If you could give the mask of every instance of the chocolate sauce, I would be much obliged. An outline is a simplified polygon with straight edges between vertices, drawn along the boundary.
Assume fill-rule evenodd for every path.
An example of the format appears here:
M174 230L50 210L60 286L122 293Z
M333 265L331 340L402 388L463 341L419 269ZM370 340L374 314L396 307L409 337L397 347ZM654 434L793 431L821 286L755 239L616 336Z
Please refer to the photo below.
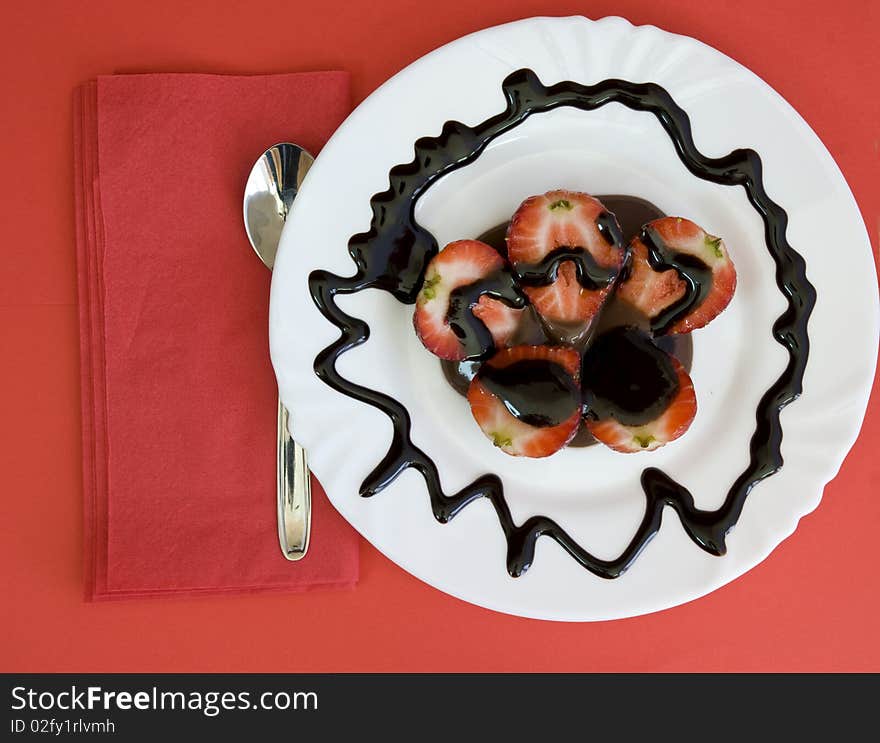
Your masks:
M741 148L719 158L708 158L696 149L689 118L661 85L609 79L590 86L568 81L545 87L532 70L520 69L503 80L506 110L473 127L449 120L438 135L417 140L414 161L391 168L389 189L371 198L372 219L369 231L352 237L348 246L357 270L348 278L317 270L309 275L310 294L321 313L342 332L339 339L319 353L314 362L315 373L334 390L382 410L392 421L393 437L389 451L361 485L362 496L376 495L408 468L418 471L425 480L434 517L444 524L475 500L487 497L493 506L507 542L507 570L513 577L521 575L532 564L539 536L553 538L579 565L603 578L618 578L632 563L659 530L665 505L672 507L689 537L706 552L719 556L726 552L725 537L737 522L751 488L782 468L780 411L800 395L809 351L808 320L815 303L816 291L807 279L805 262L786 240L787 214L763 189L761 159L755 151ZM474 161L492 140L517 126L532 115L567 106L589 111L613 102L654 115L670 137L683 164L694 176L723 185L740 185L764 222L767 248L776 266L776 281L789 306L772 326L773 337L789 352L788 365L758 403L748 466L730 487L722 505L715 511L697 510L691 492L657 468L644 469L640 480L647 501L644 517L627 547L614 559L599 558L577 543L561 526L546 516L534 516L516 525L506 501L501 480L494 474L484 474L455 494L444 494L435 462L410 440L411 417L397 399L345 380L335 368L340 355L369 339L368 324L341 311L334 297L379 287L405 303L414 303L430 259L437 251L436 239L414 220L416 200L439 178Z
M589 251L580 247L561 246L548 253L538 264L520 264L514 267L522 285L539 287L550 285L556 281L560 264L564 262L574 263L577 280L582 287L588 290L598 290L606 287L615 280L619 272L616 267L608 268L599 265Z
M471 284L455 288L450 294L447 322L462 344L466 360L485 359L494 353L494 342L491 333L473 312L474 305L485 295L502 302L508 306L520 309L528 305L528 299L519 287L510 271L505 269Z
M679 392L679 385L677 373L667 353L654 345L650 336L633 327L621 326L599 335L589 347L583 357L582 378L585 382L584 401L586 415L597 420L612 418L626 426L641 426L659 417Z
M599 444L599 442L592 434L586 426L582 424L573 438L566 446L568 448L585 448Z
M626 249L628 243L624 239L622 228L617 219L616 214L612 211L605 211L597 217L596 222L599 232L609 245L614 246L622 250Z
M480 361L457 361L441 360L440 363L444 376L451 387L463 396L467 395L470 383L479 370L482 364Z
M609 195L601 195L594 197L600 200L607 210L613 213L620 228L622 237L622 242L626 244L641 231L642 227L649 222L667 216L661 209L654 204L642 198L632 195L613 194Z
M569 373L559 364L538 359L525 359L501 368L484 363L478 374L479 382L490 392L501 400L510 414L528 425L539 427L553 427L567 420L581 408L581 390Z
M648 261L653 270L659 272L674 269L685 284L685 293L680 299L674 302L651 319L651 328L655 335L664 335L680 319L688 314L704 300L712 287L712 271L707 264L695 256L675 251L668 246L653 228L647 226L641 231L640 238L647 248Z
M507 260L506 235L509 221L500 224L488 230L480 235L477 239L491 246L503 257Z

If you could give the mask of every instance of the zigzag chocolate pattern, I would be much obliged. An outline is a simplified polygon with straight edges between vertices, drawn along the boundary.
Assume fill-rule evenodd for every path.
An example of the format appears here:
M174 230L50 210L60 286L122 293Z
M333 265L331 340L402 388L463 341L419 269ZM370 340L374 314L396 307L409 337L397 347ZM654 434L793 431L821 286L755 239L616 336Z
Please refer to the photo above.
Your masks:
M531 70L521 68L503 81L507 109L473 128L452 120L445 124L439 136L416 141L414 161L390 169L390 189L371 198L373 217L369 231L350 238L349 251L358 269L352 277L342 277L323 271L313 271L308 279L312 297L322 314L341 330L341 338L319 354L313 365L318 376L337 391L382 410L393 422L393 439L390 449L360 487L363 497L379 493L407 468L414 468L424 476L435 518L445 524L475 499L489 498L507 540L507 570L514 577L521 575L533 562L536 540L543 535L555 540L583 567L602 578L616 578L625 572L660 528L664 506L672 506L691 540L714 556L726 553L725 537L737 522L752 487L782 468L780 410L799 396L809 352L807 325L817 294L807 278L805 260L786 242L787 213L768 196L763 186L761 157L751 149L738 149L721 158L707 158L695 148L688 116L661 85L610 79L591 86L566 81L546 88ZM767 247L776 265L776 281L789 306L773 325L773 336L790 353L786 369L763 396L756 410L756 427L750 442L750 463L730 488L722 506L714 511L697 510L691 493L657 468L644 469L640 479L647 501L645 516L627 547L613 560L599 559L577 543L560 525L546 516L536 516L515 525L505 499L501 479L488 473L453 495L444 495L435 463L410 440L411 421L407 410L393 398L343 379L334 366L340 355L370 338L368 324L341 311L333 297L372 288L387 290L403 303L414 304L428 261L439 250L433 236L415 222L414 211L418 198L440 177L475 160L493 139L522 123L528 116L564 106L590 111L612 102L655 115L673 143L682 163L697 177L723 185L741 185L764 222Z

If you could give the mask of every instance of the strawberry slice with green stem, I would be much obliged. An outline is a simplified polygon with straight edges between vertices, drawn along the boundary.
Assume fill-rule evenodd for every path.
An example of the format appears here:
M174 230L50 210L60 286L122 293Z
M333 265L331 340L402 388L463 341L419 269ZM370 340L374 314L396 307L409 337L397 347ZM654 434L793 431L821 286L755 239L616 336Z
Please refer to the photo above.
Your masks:
M630 245L630 262L625 280L617 287L617 296L649 319L652 330L656 335L686 333L705 326L726 308L733 296L737 280L736 271L722 238L710 234L692 221L679 217L665 217L648 223Z
M502 451L513 456L546 457L561 449L573 438L579 428L581 416L581 395L579 383L580 354L572 348L556 346L516 346L498 352L483 365L470 384L467 396L474 417L484 434Z
M600 201L585 193L566 190L555 190L525 199L512 217L506 236L508 257L535 309L555 337L570 341L582 336L609 297L614 280L623 266L626 250L620 229L615 218Z
M417 299L413 320L416 333L425 347L439 358L450 360L459 360L476 357L509 344L519 326L524 310L509 306L505 301L523 308L527 300L515 286L505 259L491 246L476 240L461 240L450 243L431 260L426 269L425 277ZM490 294L505 295L506 301L494 297Z
M691 377L677 359L656 346L648 335L632 327L619 327L608 331L597 338L585 354L582 375L586 413L584 419L586 427L596 439L619 452L629 453L654 450L682 436L688 429L696 415L697 402Z

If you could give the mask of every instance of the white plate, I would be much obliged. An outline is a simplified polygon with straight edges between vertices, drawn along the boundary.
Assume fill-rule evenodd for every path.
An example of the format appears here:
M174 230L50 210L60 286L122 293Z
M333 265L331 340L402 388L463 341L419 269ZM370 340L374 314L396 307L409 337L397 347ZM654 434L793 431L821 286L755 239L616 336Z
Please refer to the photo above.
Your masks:
M596 620L632 616L673 606L710 592L761 562L818 505L824 485L835 476L861 425L874 373L878 336L878 297L869 241L851 192L833 160L811 129L783 99L750 71L698 41L611 17L596 22L577 18L535 18L492 28L457 40L415 62L378 89L341 126L317 159L290 213L273 275L270 318L271 350L283 400L294 412L292 433L309 451L310 465L340 513L386 556L427 583L472 603L518 615L555 620ZM412 161L415 140L437 135L448 119L473 126L506 109L501 83L512 71L530 67L545 85L568 80L591 85L608 78L659 83L690 116L696 146L705 156L720 157L740 147L754 148L763 159L765 190L789 214L788 241L803 257L819 296L809 326L811 349L801 398L783 410L783 470L754 487L722 557L709 555L688 538L673 510L666 508L660 532L621 578L607 581L583 569L549 538L538 539L533 567L516 580L506 573L506 545L494 509L485 499L474 502L444 526L433 518L423 478L410 468L374 498L359 497L359 486L388 451L393 429L385 413L331 389L313 373L314 360L340 333L315 307L306 281L317 267L350 277L356 268L347 251L348 239L371 226L370 197L388 188L391 167ZM513 459L494 449L477 429L465 401L446 386L437 363L411 331L412 307L375 288L337 299L339 307L371 327L368 342L341 355L336 369L347 379L397 398L411 414L413 441L436 462L445 492L454 493L487 471L500 475L515 523L539 513L551 517L594 555L614 559L628 544L646 509L638 477L646 466L660 467L688 488L700 509L715 510L747 464L757 402L785 367L788 355L769 330L787 304L777 287L761 219L741 188L714 184L689 174L655 116L612 103L588 112L565 107L531 117L494 141L476 161L438 180L417 202L416 219L443 243L476 235L508 218L525 196L555 188L638 195L724 236L740 280L729 309L694 337L693 377L700 407L696 420L683 438L655 452L623 456L603 447L568 449L544 460Z

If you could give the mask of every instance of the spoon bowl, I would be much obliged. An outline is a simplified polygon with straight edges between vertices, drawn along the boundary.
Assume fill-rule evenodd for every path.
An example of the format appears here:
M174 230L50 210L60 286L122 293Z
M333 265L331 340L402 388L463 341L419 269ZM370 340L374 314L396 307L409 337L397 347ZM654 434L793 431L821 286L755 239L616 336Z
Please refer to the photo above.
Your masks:
M281 233L289 210L305 176L314 161L312 155L297 145L290 143L278 143L267 149L254 165L249 175L245 188L243 208L245 228L252 247L269 270L273 268Z

